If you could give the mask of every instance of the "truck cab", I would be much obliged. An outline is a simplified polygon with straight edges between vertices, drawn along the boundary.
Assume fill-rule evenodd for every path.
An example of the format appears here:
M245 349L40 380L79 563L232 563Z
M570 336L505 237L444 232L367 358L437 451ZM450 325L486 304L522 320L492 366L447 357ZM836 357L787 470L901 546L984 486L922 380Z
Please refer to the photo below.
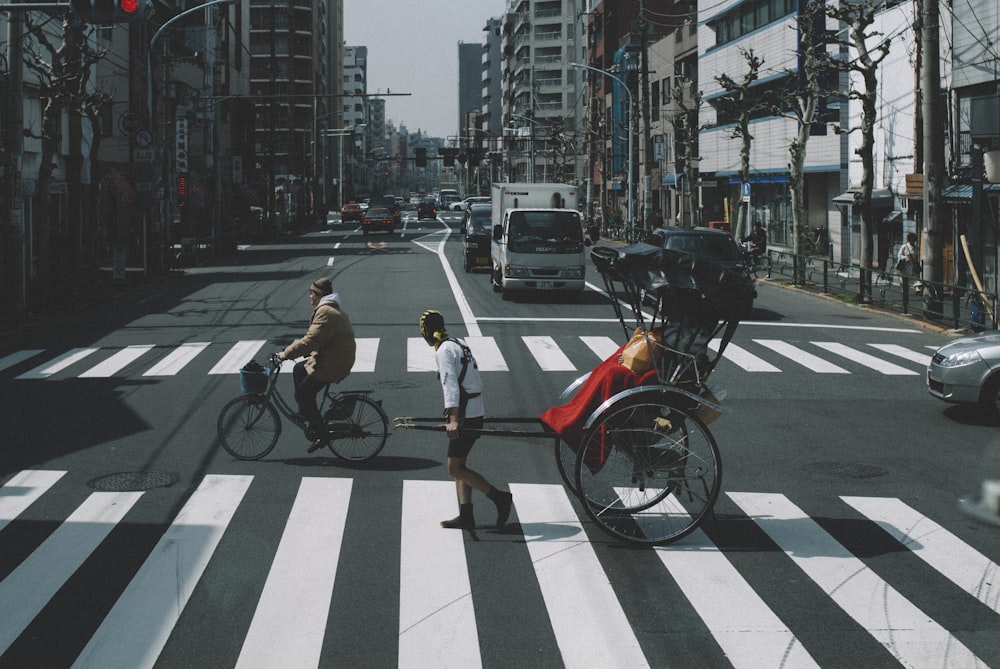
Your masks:
M518 291L549 291L580 292L585 286L585 247L588 243L580 213L573 209L528 208L504 210L501 221L493 226L491 252L493 289L507 299Z

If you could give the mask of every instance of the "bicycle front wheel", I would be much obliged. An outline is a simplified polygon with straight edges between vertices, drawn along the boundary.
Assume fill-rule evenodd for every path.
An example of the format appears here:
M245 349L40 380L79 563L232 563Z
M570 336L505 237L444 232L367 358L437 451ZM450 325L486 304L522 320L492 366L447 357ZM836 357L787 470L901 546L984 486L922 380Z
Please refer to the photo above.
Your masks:
M328 447L338 457L351 461L363 461L373 458L382 450L389 433L389 420L378 402L362 395L353 396L341 396L328 412L326 418L328 431L331 436Z
M577 455L575 469L578 494L588 515L606 532L626 542L650 545L661 545L677 540L693 531L712 510L721 486L721 460L714 437L701 420L687 409L670 405L656 398L638 397L611 406L586 434Z
M256 460L268 454L277 443L281 429L280 418L275 408L260 395L242 395L232 400L225 405L219 415L217 426L218 438L224 449L235 458L242 460Z

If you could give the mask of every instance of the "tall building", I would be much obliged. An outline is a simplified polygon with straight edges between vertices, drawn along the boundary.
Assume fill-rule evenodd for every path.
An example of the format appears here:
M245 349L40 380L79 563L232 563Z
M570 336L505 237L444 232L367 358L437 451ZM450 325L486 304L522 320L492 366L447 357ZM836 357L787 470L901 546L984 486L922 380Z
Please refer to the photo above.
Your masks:
M300 220L312 210L315 201L312 197L318 168L322 163L318 160L321 144L317 139L316 119L327 113L328 73L328 13L331 6L329 0L287 0L277 5L271 0L250 0L250 22L251 94L255 99L255 151L262 172L258 174L259 184L269 199L268 211L273 213L275 224L279 229L293 221Z
M582 79L570 63L585 61L585 33L586 3L582 0L508 0L507 11L502 18L502 81L501 86L505 160L505 172L511 181L559 181L579 183L583 169L584 106L582 100Z

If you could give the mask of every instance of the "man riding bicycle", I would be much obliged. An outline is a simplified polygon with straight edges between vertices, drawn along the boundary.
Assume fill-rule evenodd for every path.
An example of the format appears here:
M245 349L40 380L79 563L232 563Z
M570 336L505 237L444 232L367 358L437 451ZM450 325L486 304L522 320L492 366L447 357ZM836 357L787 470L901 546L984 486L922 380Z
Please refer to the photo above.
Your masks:
M349 318L340 305L339 294L334 292L330 278L320 278L311 283L309 290L309 299L314 308L307 333L276 355L282 360L308 356L293 367L293 380L300 413L308 420L310 427L309 433L316 439L307 451L314 452L328 443L327 429L316 403L317 394L328 383L341 381L348 376L355 362L356 346L354 332Z

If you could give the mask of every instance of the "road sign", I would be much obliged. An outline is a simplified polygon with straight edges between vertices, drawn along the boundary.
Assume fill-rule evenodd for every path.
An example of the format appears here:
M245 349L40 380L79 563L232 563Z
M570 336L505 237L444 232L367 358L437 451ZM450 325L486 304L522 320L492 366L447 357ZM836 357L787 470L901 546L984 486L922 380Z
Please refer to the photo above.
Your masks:
M133 159L138 162L145 161L149 162L153 160L154 154L154 149L135 149L133 153Z
M742 185L742 201L749 203L751 198L751 187L749 182L744 182Z
M146 148L150 146L152 142L152 136L150 131L146 129L140 129L135 132L134 138L136 145L141 148Z

